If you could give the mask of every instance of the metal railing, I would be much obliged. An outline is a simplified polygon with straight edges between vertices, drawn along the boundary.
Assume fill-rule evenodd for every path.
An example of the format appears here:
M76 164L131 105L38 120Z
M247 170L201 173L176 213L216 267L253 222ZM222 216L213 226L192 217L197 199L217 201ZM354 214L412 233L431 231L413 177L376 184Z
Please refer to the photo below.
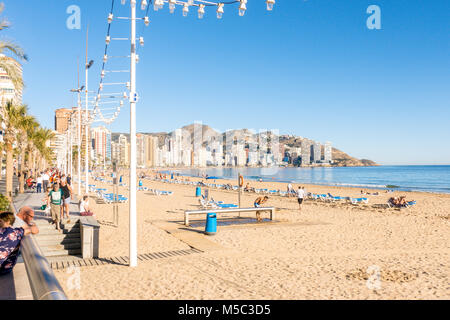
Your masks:
M23 258L34 300L68 300L68 299L41 250L33 235L28 235L23 238L21 242L21 253ZM12 203L11 208L15 214L18 213L13 202Z

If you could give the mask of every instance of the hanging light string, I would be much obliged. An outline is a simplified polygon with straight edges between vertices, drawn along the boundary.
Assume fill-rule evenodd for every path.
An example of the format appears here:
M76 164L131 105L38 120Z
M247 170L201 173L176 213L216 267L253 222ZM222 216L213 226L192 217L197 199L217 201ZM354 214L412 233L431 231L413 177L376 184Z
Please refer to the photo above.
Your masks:
M108 56L109 46L112 40L129 40L125 38L121 38L111 39L111 25L114 19L129 19L131 18L121 17L114 18L114 10L115 0L111 0L111 8L107 19L108 23L102 67L99 85L94 102L93 110L94 120L98 115L99 121L111 124L119 115L125 99L127 99L130 86L130 82L118 83L105 83L104 79L107 73L112 73L129 72L129 70L114 70L106 71L106 64L109 58L128 58L131 56ZM239 15L244 16L247 9L247 4L248 0L220 1L192 0L181 1L179 0L140 0L141 8L145 12L145 16L137 19L142 20L147 27L150 23L149 12L152 4L155 11L163 9L165 3L169 4L170 13L174 13L176 6L183 6L182 12L183 16L187 16L189 12L189 7L197 7L198 17L201 20L205 14L205 7L217 7L216 13L218 19L221 19L224 13L224 9L225 5L231 5L239 3ZM103 96L108 96L112 99L120 97L119 105L114 113L104 114L99 106L100 104L111 103L115 103L114 101L101 103L102 91L105 85L125 85L127 86L127 92L117 93L103 94ZM276 0L265 0L268 11L272 11ZM139 36L139 42L142 47L144 44L144 38ZM120 0L123 6L128 0ZM139 0L129 0L138 2Z
M117 103L118 101L105 102L101 102L102 92L104 86L107 85L104 81L107 72L108 73L129 72L126 70L115 70L107 71L106 68L107 59L109 50L109 46L111 42L111 25L113 20L114 14L115 0L111 0L111 9L108 16L108 22L105 45L99 85L95 99L94 104L93 110L94 120L98 115L99 121L110 124L117 118L120 113L121 108L123 105L124 94L121 98L123 98L118 102L120 105L116 108L114 108L115 112L110 114L104 114L99 106L101 104ZM110 93L108 94L103 94L103 96L108 96L113 99L116 98L118 93ZM122 95L120 92L118 96ZM108 85L114 85L113 83Z

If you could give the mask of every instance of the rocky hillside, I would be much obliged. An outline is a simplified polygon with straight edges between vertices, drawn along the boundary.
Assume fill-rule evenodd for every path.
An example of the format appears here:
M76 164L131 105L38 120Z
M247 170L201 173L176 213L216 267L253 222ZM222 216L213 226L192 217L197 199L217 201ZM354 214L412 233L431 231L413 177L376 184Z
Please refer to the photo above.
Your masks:
M375 166L377 165L374 161L365 159L357 159L350 156L344 152L333 147L332 152L332 156L334 161L334 165L342 167L355 166Z
M366 159L357 159L340 150L333 148L332 151L333 165L342 167L351 166L374 166L378 165L374 161ZM302 141L306 140L310 143L314 143L314 141L304 137L296 136L280 135L279 138L280 145L284 145L288 148L296 148L301 146ZM247 129L239 129L237 130L233 130L227 133L235 137L238 142L246 144L252 141L257 141L257 137L254 133ZM206 125L202 125L202 128L203 146L213 137L225 140L226 134L218 132ZM158 137L160 146L164 145L166 139L173 133L160 132L158 133L145 133L147 134ZM181 128L184 132L188 132L191 137L192 142L194 138L194 123ZM117 141L120 133L112 133L112 141ZM127 138L129 141L129 134L124 134Z

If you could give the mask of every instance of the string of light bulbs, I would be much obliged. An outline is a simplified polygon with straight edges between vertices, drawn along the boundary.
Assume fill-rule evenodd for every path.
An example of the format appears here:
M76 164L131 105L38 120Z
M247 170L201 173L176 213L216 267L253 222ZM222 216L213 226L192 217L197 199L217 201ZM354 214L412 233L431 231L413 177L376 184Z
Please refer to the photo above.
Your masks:
M174 13L177 5L182 7L182 14L185 18L190 11L190 7L197 7L198 19L202 19L206 13L205 8L210 7L216 7L216 15L218 19L222 18L225 11L224 8L227 5L239 4L238 10L239 16L244 16L246 12L248 0L220 1L192 0L181 1L179 0L141 0L140 3L141 10L145 11L144 17L138 19L143 20L145 26L149 26L150 22L149 15L151 4L155 12L163 9L165 4L168 4L170 13ZM129 58L129 56L108 56L108 52L109 46L112 40L129 40L126 38L111 38L111 28L112 22L116 19L131 19L124 17L114 17L115 0L111 0L111 9L108 15L107 20L108 24L102 65L99 85L94 103L93 112L94 119L97 115L100 121L110 125L119 115L125 99L129 98L127 92L119 94L121 98L118 107L111 117L106 117L99 105L101 104L102 92L105 85L104 79L107 73L129 72L129 70L106 70L106 66L108 59L115 58ZM276 1L274 0L265 0L267 10L272 11ZM112 83L109 85L121 85L125 84L129 93L130 85L128 81L123 83ZM142 36L138 38L140 46L144 46L144 39ZM117 98L117 93L112 94L104 94L112 98ZM125 5L127 0L120 0L122 5ZM135 57L138 61L139 56ZM140 1L138 0L129 0L132 1Z

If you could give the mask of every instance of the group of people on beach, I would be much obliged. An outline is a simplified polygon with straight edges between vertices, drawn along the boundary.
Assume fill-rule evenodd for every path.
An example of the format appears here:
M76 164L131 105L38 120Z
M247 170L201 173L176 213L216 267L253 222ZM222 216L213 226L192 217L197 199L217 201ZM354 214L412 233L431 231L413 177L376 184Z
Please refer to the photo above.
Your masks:
M306 191L304 186L299 186L297 191L293 190L292 186L290 183L288 186L288 195L294 194L297 198L298 203L299 207L299 211L301 211L303 202L306 196ZM269 199L269 197L267 196L262 196L255 199L254 203L254 207L257 208L262 207L262 205L266 203ZM257 221L260 222L262 221L261 215L261 211L257 211L256 214ZM247 184L246 189L250 186Z
M406 199L406 196L402 196L398 197L391 197L388 201L390 204L396 207L401 207L405 206L408 202Z

